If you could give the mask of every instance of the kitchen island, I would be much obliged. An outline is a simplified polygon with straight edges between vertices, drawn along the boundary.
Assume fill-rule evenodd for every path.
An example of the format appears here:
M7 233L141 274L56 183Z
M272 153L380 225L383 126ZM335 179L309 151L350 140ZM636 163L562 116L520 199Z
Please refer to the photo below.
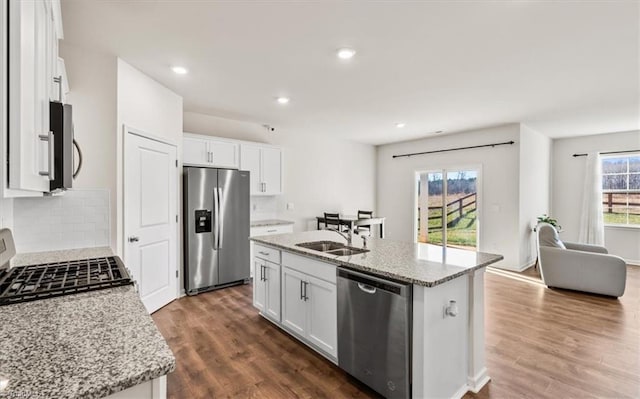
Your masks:
M302 233L284 234L251 238L255 245L254 270L254 303L262 315L334 363L339 364L337 345L337 321L336 268L341 267L412 285L412 335L411 339L412 397L417 398L460 398L468 391L477 392L489 381L484 358L484 267L501 260L503 256L452 248L371 238L367 239L367 252L343 256L302 247L298 244L325 242L345 243L345 239L330 231L311 231ZM351 246L360 250L365 243L356 235Z
M166 375L175 369L175 358L146 310L132 285L14 304L0 307L0 398L142 398L154 399L166 397ZM109 248L89 249L18 255L12 260L12 266L19 266L109 256L113 254Z

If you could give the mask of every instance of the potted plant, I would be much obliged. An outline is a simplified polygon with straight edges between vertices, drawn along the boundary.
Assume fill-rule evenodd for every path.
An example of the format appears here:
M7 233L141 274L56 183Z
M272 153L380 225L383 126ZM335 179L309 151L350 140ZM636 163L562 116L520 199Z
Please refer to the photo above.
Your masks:
M537 217L538 223L547 223L553 226L559 231L562 229L562 226L558 223L557 219L551 217L546 214L542 214L544 215Z

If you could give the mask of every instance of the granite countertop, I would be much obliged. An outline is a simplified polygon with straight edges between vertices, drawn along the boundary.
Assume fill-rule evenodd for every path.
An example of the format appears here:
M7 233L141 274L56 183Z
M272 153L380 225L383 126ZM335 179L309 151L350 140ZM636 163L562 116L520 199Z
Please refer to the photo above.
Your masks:
M287 225L294 224L294 222L292 221L277 219L268 219L266 220L255 220L250 222L250 227L263 227L268 226Z
M435 286L496 262L502 260L504 256L452 248L444 248L440 246L388 240L371 237L367 239L367 247L371 252L348 256L339 256L295 246L299 243L318 241L333 241L345 244L345 239L330 231L320 230L297 233L255 237L249 238L254 242L335 264L381 276L428 287ZM362 238L354 235L352 246L360 248L364 245Z
M133 286L126 286L11 305L0 307L0 379L9 381L7 387L0 391L0 398L100 398L167 374L175 369L175 358L141 301ZM92 248L92 249L16 255L11 266L16 266L113 255L109 248Z

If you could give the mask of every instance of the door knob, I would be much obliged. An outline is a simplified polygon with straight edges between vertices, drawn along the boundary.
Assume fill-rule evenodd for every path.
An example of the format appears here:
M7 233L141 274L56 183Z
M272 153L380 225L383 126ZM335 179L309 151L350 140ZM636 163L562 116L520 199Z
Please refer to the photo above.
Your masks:
M139 237L135 236L131 236L127 238L130 243L137 242L139 241Z

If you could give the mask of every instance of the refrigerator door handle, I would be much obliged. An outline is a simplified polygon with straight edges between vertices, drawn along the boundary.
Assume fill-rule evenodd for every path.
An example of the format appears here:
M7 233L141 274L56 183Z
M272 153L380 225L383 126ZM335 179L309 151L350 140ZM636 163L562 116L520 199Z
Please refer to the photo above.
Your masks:
M218 231L218 248L222 248L223 242L223 236L222 232L224 232L224 216L223 201L222 188L217 187L218 193L218 204L219 220Z
M213 211L214 215L213 238L213 249L219 249L218 245L219 237L219 219L220 215L219 208L219 201L217 187L213 189L214 209Z

